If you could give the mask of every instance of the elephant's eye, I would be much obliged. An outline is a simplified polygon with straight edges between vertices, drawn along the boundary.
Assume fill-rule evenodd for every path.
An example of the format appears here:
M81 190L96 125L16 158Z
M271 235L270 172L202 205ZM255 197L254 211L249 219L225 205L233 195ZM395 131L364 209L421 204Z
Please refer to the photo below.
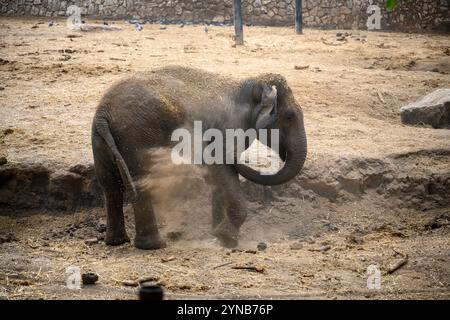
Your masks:
M287 109L285 116L286 120L290 120L294 119L295 115L295 114L294 110L290 109L288 111Z

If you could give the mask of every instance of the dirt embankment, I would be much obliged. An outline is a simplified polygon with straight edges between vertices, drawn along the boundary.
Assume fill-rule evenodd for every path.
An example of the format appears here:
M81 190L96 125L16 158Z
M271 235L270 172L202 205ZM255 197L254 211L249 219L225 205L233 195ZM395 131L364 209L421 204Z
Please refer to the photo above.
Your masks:
M275 195L294 197L306 197L306 201L313 201L317 197L322 197L332 202L342 202L351 201L363 197L381 197L391 200L392 207L401 206L421 210L446 207L450 205L448 194L450 187L450 172L448 171L450 151L438 149L401 154L393 154L383 159L365 158L349 158L329 159L325 162L307 163L301 175L287 185L276 187L263 187L244 180L242 185L249 201L266 202ZM76 165L64 170L53 171L49 168L41 166L34 167L7 165L0 166L0 204L3 208L13 210L42 209L57 210L74 210L85 208L102 206L102 192L96 180L93 165ZM174 166L174 175L177 172Z

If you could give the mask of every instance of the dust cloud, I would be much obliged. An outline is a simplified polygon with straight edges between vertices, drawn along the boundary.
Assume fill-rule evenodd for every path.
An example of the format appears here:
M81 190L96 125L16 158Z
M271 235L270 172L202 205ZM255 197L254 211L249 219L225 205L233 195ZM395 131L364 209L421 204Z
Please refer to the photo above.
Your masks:
M181 238L188 240L211 238L210 232L211 226L211 211L210 196L211 188L207 181L207 168L201 165L185 164L174 164L171 158L171 148L153 148L147 151L149 162L149 173L137 182L137 187L149 194L151 200L159 223L169 239L178 240Z
M170 240L187 240L196 245L204 246L216 242L211 233L211 198L212 186L207 165L179 164L174 164L171 157L172 148L152 148L147 151L146 157L148 161L148 174L137 182L137 187L149 195L155 211L162 234ZM280 158L272 150L256 140L241 154L241 161L257 170L269 172L271 168L271 161L281 162ZM284 233L273 226L261 226L255 229L256 218L251 224L255 234L246 236L257 239L266 238L269 232L272 236ZM259 211L267 208L259 208Z

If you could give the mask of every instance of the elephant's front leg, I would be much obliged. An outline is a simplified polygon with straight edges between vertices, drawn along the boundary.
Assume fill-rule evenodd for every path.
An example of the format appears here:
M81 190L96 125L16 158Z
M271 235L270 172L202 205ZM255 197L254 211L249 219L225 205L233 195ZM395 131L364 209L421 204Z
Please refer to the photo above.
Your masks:
M136 232L135 239L134 243L136 248L148 250L164 248L166 245L160 236L157 225L157 223L152 204L151 199L149 192L145 192L138 190L138 196L135 203L133 204L135 217L135 226Z
M245 220L246 214L244 203L245 200L242 196L239 183L238 174L233 166L217 166L212 169L211 176L215 187L213 191L213 201L212 205L213 215L213 234L220 240L222 245L226 247L233 247L237 246L238 242L239 229Z

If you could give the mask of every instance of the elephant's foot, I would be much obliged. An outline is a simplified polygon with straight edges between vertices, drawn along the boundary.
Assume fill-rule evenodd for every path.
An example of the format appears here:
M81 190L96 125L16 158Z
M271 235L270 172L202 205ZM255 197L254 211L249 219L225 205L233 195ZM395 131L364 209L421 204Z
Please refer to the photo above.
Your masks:
M166 247L166 245L165 241L160 238L159 234L155 236L148 236L142 237L144 236L136 236L134 240L134 244L136 248L144 250L152 250L161 249Z
M130 239L124 230L123 232L117 233L108 232L106 233L105 242L107 245L116 246L129 242L130 242Z
M228 223L223 223L223 222L217 226L213 231L213 235L217 237L223 247L230 248L235 248L238 244L238 229Z

